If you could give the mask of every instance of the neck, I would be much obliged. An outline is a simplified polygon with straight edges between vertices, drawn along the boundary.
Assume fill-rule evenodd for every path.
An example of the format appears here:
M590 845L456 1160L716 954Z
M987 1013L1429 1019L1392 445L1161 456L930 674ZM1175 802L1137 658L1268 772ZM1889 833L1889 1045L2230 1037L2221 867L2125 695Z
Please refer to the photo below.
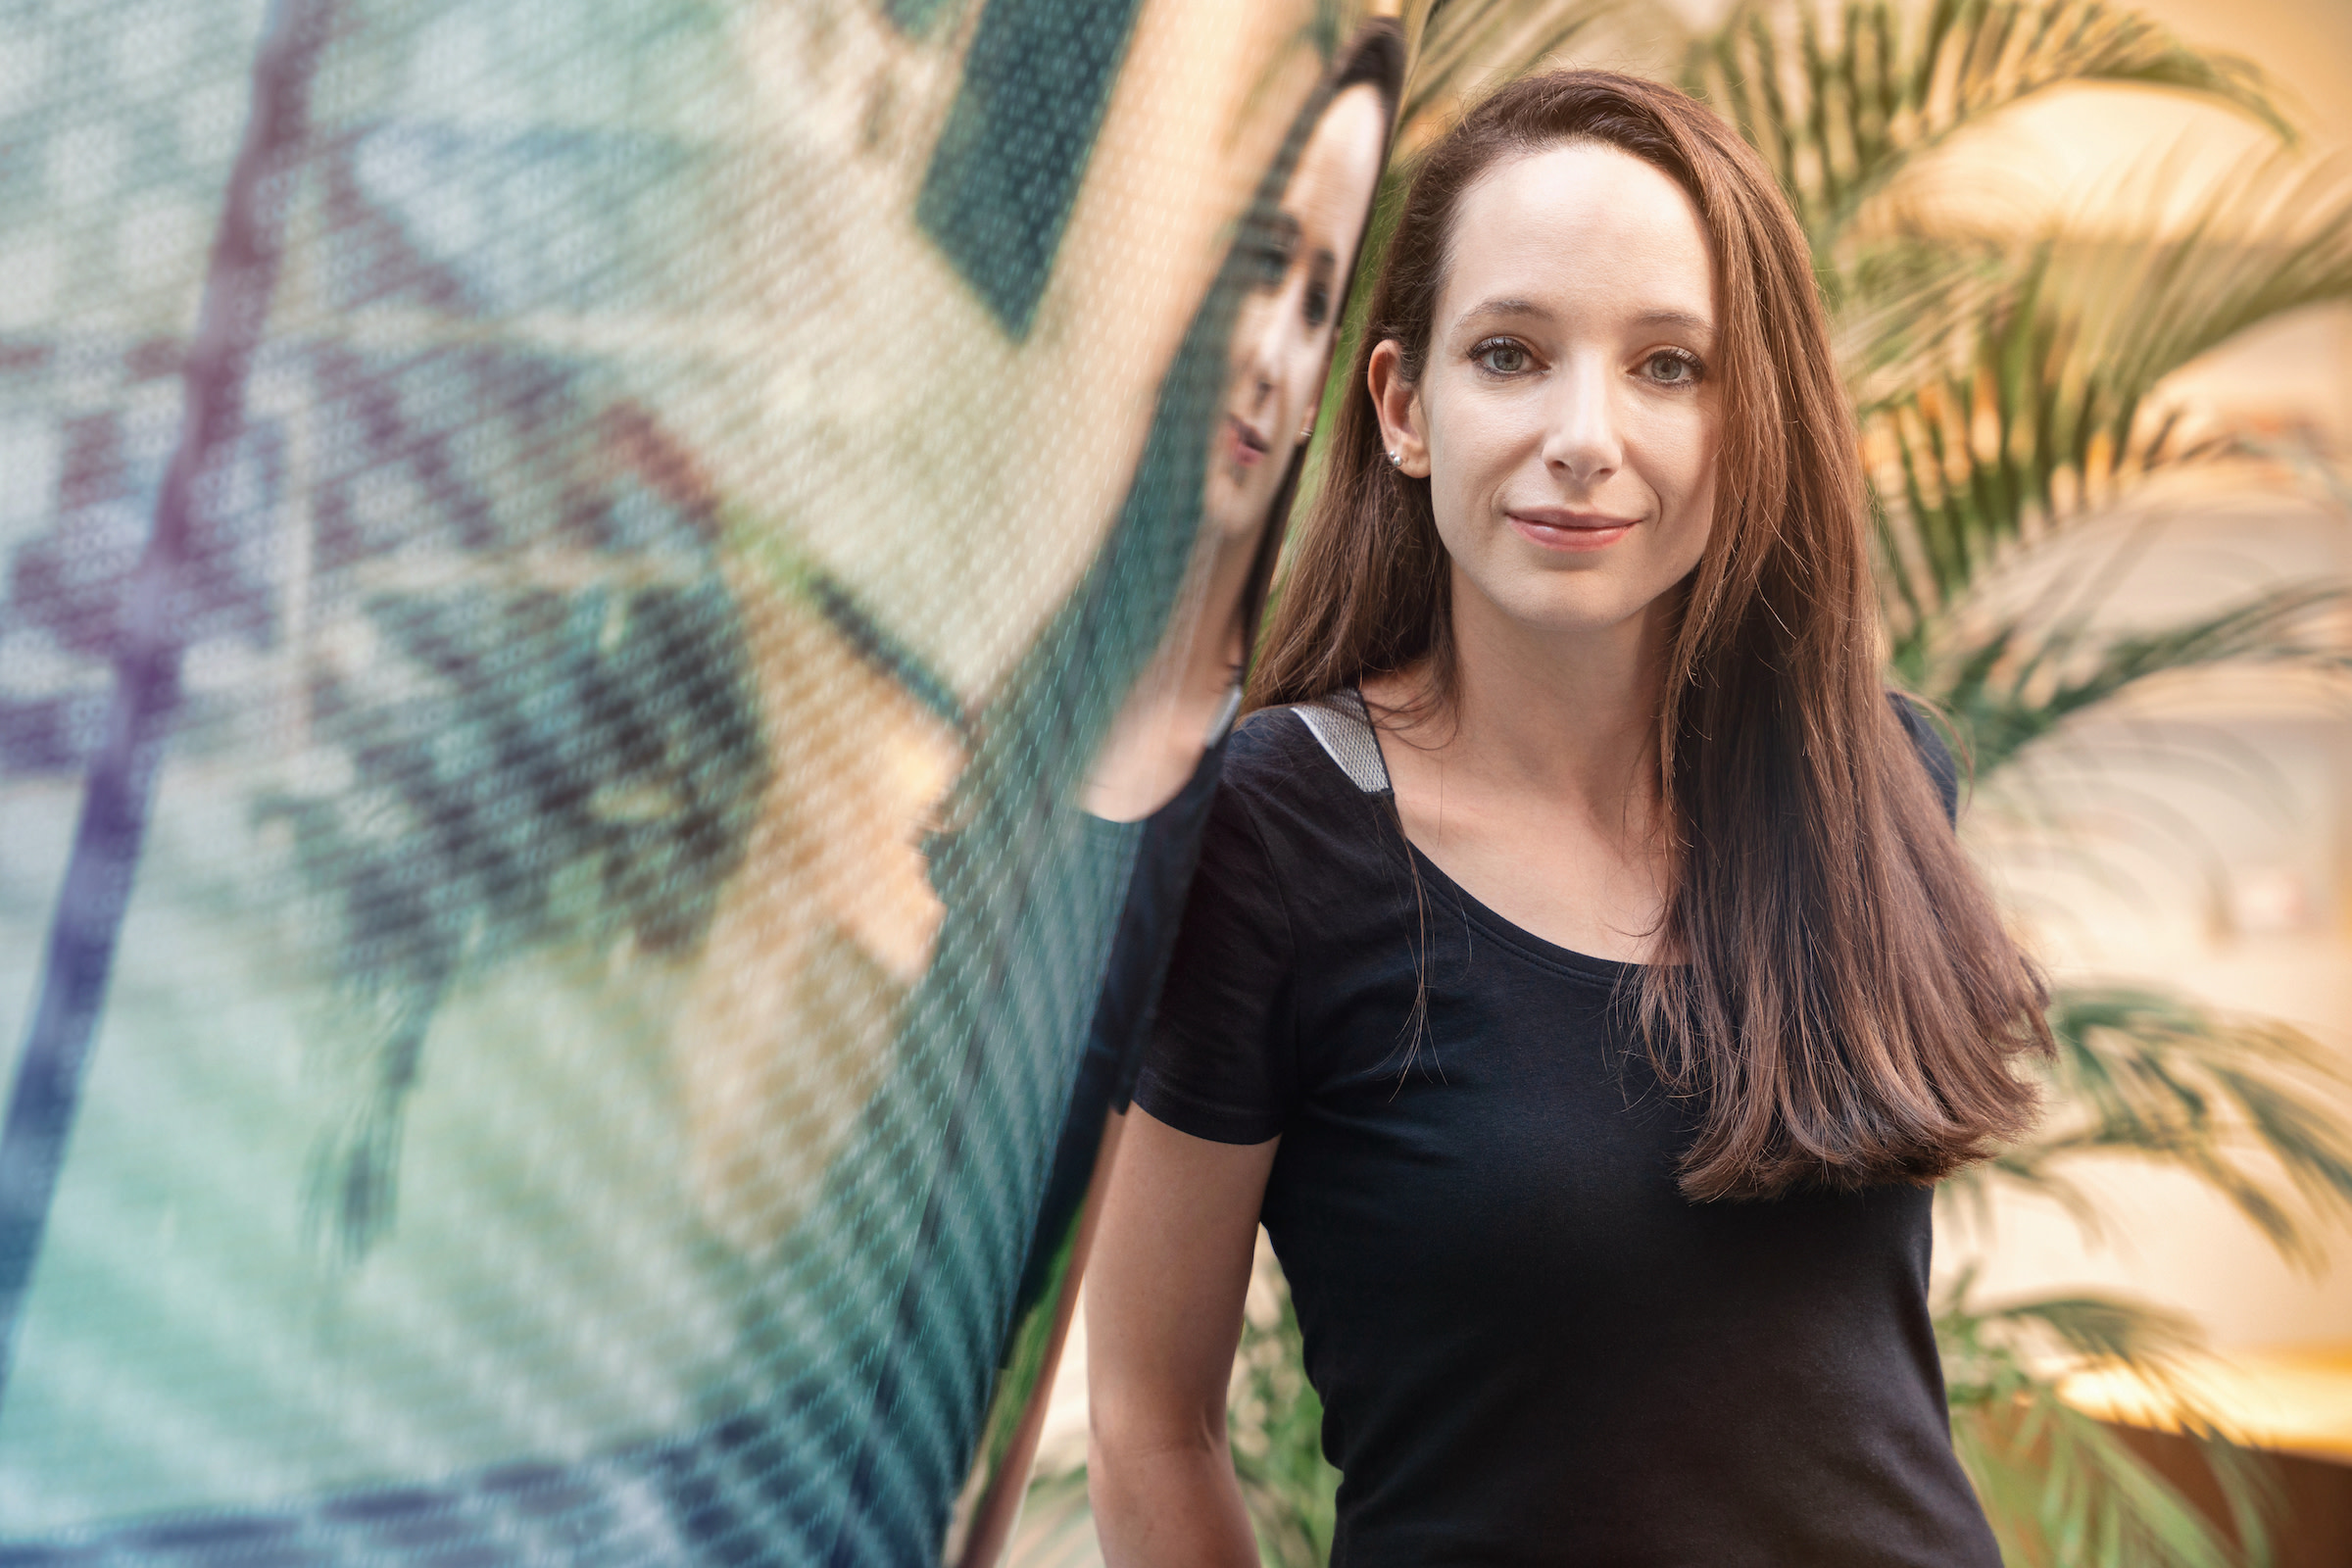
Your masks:
M1198 764L1210 725L1226 701L1244 653L1241 601L1255 555L1255 538L1219 533L1197 555L1170 619L1170 631L1117 715L1080 794L1080 806L1091 814L1119 822L1142 819L1173 797Z
M1198 630L1182 655L1184 665L1183 686L1198 699L1220 704L1232 684L1245 652L1242 602L1257 553L1258 538L1254 533L1224 535L1214 541L1198 578L1197 598L1185 607L1197 619Z
M1670 595L1615 626L1568 631L1514 620L1464 579L1457 567L1451 587L1455 680L1450 702L1410 739L1443 748L1448 764L1582 804L1603 816L1623 809L1647 822L1658 799L1657 722L1673 618Z

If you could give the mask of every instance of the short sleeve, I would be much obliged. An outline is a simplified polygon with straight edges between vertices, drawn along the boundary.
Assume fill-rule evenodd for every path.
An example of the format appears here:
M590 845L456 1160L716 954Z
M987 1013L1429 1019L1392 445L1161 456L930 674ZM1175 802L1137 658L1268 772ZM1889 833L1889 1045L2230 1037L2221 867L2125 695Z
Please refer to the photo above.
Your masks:
M1193 1136L1228 1144L1261 1144L1283 1131L1297 1091L1293 939L1285 904L1270 858L1245 796L1228 781L1217 790L1202 835L1200 853L1133 1099L1156 1119Z
M1949 819L1956 825L1959 797L1959 772L1957 760L1922 706L1899 693L1889 693L1889 698L1921 760L1936 788Z

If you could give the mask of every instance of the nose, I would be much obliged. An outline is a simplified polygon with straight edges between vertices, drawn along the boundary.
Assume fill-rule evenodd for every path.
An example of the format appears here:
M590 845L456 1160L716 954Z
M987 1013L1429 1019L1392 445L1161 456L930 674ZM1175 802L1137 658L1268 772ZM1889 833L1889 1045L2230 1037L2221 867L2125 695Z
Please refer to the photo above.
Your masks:
M1262 407L1280 383L1284 349L1282 325L1283 312L1278 309L1261 309L1250 313L1236 324L1236 368L1249 405L1253 409Z
M1554 382L1555 391L1544 435L1543 455L1548 470L1578 487L1587 487L1612 474L1623 464L1623 450L1615 404L1616 378L1604 357L1596 355L1574 355Z

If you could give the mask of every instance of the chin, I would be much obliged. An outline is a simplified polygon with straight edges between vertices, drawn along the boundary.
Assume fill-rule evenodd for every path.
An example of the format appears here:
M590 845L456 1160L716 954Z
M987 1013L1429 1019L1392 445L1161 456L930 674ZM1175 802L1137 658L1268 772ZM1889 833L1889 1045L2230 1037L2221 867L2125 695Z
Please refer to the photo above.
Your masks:
M1266 494L1258 494L1260 487L1238 483L1221 468L1212 472L1202 494L1201 522L1203 530L1224 538L1254 533L1264 520L1272 502L1271 487L1265 487Z
M1578 578L1513 585L1515 590L1494 598L1508 620L1533 629L1566 635L1588 635L1610 630L1639 617L1660 596L1642 594L1623 585L1592 580L1593 574L1578 574Z

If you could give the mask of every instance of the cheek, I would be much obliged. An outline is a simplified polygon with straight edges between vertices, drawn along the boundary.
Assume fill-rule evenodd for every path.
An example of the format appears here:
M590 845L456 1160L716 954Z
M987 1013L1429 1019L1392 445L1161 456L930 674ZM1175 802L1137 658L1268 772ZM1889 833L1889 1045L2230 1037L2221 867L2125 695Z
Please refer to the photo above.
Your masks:
M1318 402L1328 365L1330 334L1326 328L1303 329L1296 341L1291 356L1290 386L1286 389L1288 400L1295 409L1309 413Z
M1450 515L1457 525L1469 527L1494 511L1499 489L1521 464L1536 460L1542 443L1542 407L1536 399L1488 398L1444 400L1424 417L1432 464L1433 503L1443 529Z
M1682 409L1665 412L1652 425L1643 444L1643 469L1660 505L1665 534L1672 540L1677 555L1687 554L1693 564L1703 549L1712 524L1718 434L1717 420L1711 409Z
M1700 475L1695 485L1682 503L1678 524L1670 537L1674 559L1668 571L1672 579L1679 580L1697 567L1703 558L1714 527L1714 485L1710 471Z

